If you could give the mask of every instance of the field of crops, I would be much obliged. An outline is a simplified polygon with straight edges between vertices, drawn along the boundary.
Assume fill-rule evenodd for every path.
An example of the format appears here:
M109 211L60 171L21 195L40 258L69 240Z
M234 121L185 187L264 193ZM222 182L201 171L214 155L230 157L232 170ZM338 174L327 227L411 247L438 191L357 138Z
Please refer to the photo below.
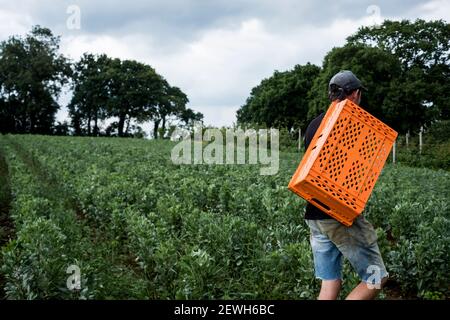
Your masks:
M276 176L260 176L258 165L174 165L170 158L172 142L109 138L88 138L0 135L0 204L1 278L2 296L11 299L33 298L88 299L314 299L320 284L314 277L308 229L302 218L305 202L287 190L287 184L299 162L300 154L281 152L280 169ZM386 165L364 213L377 229L381 249L397 296L416 297L430 299L448 298L450 291L450 205L450 172ZM81 289L73 291L67 288L67 268L72 265L79 267L81 274ZM359 281L346 263L343 296ZM390 298L388 289L379 298Z

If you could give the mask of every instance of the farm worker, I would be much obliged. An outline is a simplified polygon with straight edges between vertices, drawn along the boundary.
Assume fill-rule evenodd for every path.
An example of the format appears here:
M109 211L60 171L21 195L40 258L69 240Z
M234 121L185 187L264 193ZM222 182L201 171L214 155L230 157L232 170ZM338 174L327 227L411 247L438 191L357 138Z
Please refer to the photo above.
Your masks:
M310 239L314 260L315 276L322 280L320 293L317 299L324 300L337 299L341 288L342 276L342 257L347 258L362 281L346 298L351 300L366 299L374 299L386 281L388 276L377 242L377 235L372 225L361 214L354 221L351 227L347 227L308 202L305 213L305 220L310 229ZM333 76L329 82L328 95L331 102L348 99L359 105L362 93L362 89L367 90L356 76L350 71L344 70ZM323 112L309 124L305 134L305 149L308 147L325 114Z

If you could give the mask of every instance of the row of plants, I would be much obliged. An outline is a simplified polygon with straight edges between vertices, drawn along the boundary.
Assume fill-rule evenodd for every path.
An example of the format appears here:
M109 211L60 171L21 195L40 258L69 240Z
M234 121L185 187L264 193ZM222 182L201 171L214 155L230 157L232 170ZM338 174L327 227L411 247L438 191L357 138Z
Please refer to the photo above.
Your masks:
M4 278L3 290L6 298L11 299L82 299L105 298L134 298L134 291L128 289L139 286L145 289L145 282L128 269L123 267L122 257L112 251L111 241L104 241L104 234L100 234L78 215L72 206L72 201L68 197L63 184L58 184L58 178L48 171L32 155L21 149L21 145L9 138L0 137L2 146L7 156L13 201L9 214L14 223L17 236L2 248L1 257L1 271ZM75 266L81 270L80 285L79 289L70 268Z
M264 177L259 175L259 167L250 165L238 166L177 166L172 164L168 156L173 145L163 141L157 142L99 139L51 139L47 137L19 138L20 143L37 157L51 171L58 175L73 192L87 220L98 229L116 241L117 246L124 247L135 256L138 264L146 277L151 298L314 298L319 285L314 278L307 229L302 220L303 201L285 192L285 186L281 187L278 181L279 177ZM262 200L248 193L249 184L254 193L264 195Z
M8 141L8 161L13 168L11 176L15 196L13 218L20 222L29 210L21 209L21 194L37 201L46 200L46 206L39 205L41 215L60 228L67 239L68 229L82 230L74 242L60 242L63 249L71 244L82 255L70 254L69 259L83 262L82 274L86 273L85 293L79 297L93 298L169 298L210 299L215 298L314 299L321 284L314 278L308 228L303 220L305 202L287 190L287 184L301 158L298 153L281 152L279 174L271 176L260 176L258 165L174 165L170 159L172 142L118 139L32 136L9 136L2 139ZM366 208L367 217L377 229L381 249L391 276L403 295L430 298L448 297L449 233L448 229L450 180L448 172L388 165L384 169ZM343 296L359 281L346 262ZM34 163L41 163L41 171L49 174L53 179L42 179L42 175L27 168ZM35 162L19 160L18 150L24 150ZM55 180L53 192L41 186ZM58 219L46 216L43 212L59 212ZM7 249L3 252L22 252L20 248ZM65 216L72 218L64 223L57 222ZM107 264L122 272L108 271ZM33 253L39 257L44 251L37 250ZM6 275L15 274L10 266ZM21 256L31 256L32 252L26 251ZM59 199L70 199L59 205ZM38 292L35 297L48 297L43 295ZM25 226L33 221L18 223Z

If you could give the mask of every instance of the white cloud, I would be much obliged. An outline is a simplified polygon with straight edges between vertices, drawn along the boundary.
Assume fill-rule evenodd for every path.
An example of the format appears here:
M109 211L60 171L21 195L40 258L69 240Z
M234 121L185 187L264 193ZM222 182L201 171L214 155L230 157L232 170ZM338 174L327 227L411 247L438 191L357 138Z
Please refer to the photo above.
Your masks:
M411 18L421 18L427 20L433 20L442 19L450 22L450 0L433 0L428 2L421 4L411 10L408 14Z
M236 111L238 110L238 106L219 106L221 105L213 106L208 105L206 106L201 106L195 105L195 111L200 112L204 115L205 119L205 125L213 125L218 127L225 126L230 126L236 122ZM211 121L213 118L214 122Z
M87 52L95 54L100 54L105 53L112 57L124 58L133 58L133 47L121 40L121 39L106 35L82 35L78 36L68 36L62 39L61 48L61 52L68 57L77 61L81 55Z
M80 56L83 52L106 53L110 56L143 61L155 67L157 71L166 77L172 85L179 86L190 97L190 107L205 114L205 124L219 125L231 125L235 120L235 112L246 100L252 87L256 86L263 78L271 76L274 70L284 70L292 68L296 64L303 64L310 62L320 65L324 56L332 47L344 44L346 37L356 31L359 26L373 23L373 17L369 15L358 20L342 19L333 21L330 25L319 28L311 26L294 26L289 33L273 32L266 27L263 21L255 17L244 21L240 25L227 28L216 28L208 30L198 39L175 49L171 54L158 50L150 36L131 35L120 38L102 35L69 36L63 42L62 51L73 58Z
M0 40L6 40L9 36L14 35L18 35L23 34L29 31L29 30L32 25L32 19L29 15L22 13L12 11L5 9L0 9Z
M83 19L81 31L59 29L64 23L66 16L64 5L51 9L48 0L43 8L34 2L18 1L22 6L15 9L11 4L0 10L0 37L5 38L12 34L24 34L37 21L42 25L62 31L62 52L75 60L85 52L103 53L124 59L135 59L150 64L172 84L178 86L187 93L190 100L190 107L205 114L205 123L216 125L231 124L235 119L235 112L245 101L253 87L276 70L289 70L296 64L305 64L309 62L320 65L325 54L334 47L343 45L347 36L357 31L358 27L381 22L383 18L396 19L406 18L443 19L450 20L450 0L433 0L416 4L390 1L378 1L380 7L359 2L338 4L334 2L326 3L287 1L274 2L258 1L259 7L252 1L237 5L224 1L220 2L220 11L212 4L201 6L195 1L195 10L188 4L179 2L176 9L162 1L159 8L156 1L150 5L144 1L127 4L117 1L100 10L101 4L80 1ZM121 13L117 6L123 6L124 15L118 26L114 27ZM329 16L316 13L321 7ZM47 25L44 20L55 21L53 25ZM62 110L58 116L60 120L66 113ZM157 14L156 8L162 12Z
M197 41L168 56L155 56L152 61L148 61L170 79L176 79L177 84L188 93L193 106L202 105L205 111L208 105L213 110L205 114L206 123L218 124L223 122L221 113L216 111L224 105L229 105L228 110L235 110L244 103L252 87L258 84L262 79L271 75L275 69L282 70L290 69L296 64L304 64L309 61L320 65L326 52L334 46L343 45L347 36L356 31L361 24L368 24L369 18L365 17L358 21L346 20L335 21L329 26L321 28L305 27L293 28L290 34L273 33L265 27L263 22L255 18L245 21L237 29L214 29L207 32Z

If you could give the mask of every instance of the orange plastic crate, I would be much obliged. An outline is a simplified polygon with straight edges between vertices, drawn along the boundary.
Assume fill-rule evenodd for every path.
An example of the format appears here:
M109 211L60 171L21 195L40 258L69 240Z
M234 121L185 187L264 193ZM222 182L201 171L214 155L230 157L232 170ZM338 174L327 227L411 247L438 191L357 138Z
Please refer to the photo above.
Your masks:
M295 193L345 225L350 226L355 218L361 214L371 193L398 134L388 126L349 100L345 100L338 103L332 103L325 115L297 169L287 187Z

